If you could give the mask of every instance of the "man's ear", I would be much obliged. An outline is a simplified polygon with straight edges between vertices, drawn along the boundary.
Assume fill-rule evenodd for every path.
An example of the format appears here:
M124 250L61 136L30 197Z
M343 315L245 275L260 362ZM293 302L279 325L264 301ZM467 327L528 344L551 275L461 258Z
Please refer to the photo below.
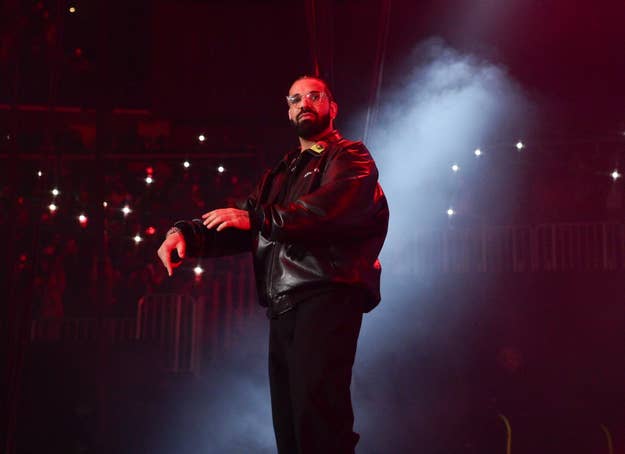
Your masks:
M332 101L330 104L330 117L333 121L335 119L338 113L338 106L336 102Z

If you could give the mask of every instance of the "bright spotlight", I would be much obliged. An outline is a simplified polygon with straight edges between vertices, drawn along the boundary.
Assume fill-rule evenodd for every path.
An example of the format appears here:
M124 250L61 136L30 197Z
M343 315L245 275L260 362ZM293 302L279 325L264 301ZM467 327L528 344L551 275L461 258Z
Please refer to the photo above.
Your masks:
M217 170L219 173L223 173L225 170L225 168L224 167L220 165L221 166L218 166Z
M198 137L199 142L204 142L206 139L206 137L202 134L201 133Z
M455 211L451 208L450 207L447 211L447 215L450 217L454 216L455 215Z
M149 174L145 179L146 184L150 185L154 181L152 177Z
M195 272L196 276L200 276L204 271L202 267L199 265L197 265L194 269L194 274Z
M49 211L52 213L56 212L58 208L54 203L51 203L48 207Z
M78 220L81 226L82 227L86 227L88 220L87 216L83 213L82 213L78 216Z
M621 177L621 175L618 171L617 169L614 169L612 173L610 174L613 180L614 181L615 181Z
M460 166L456 164L453 164L451 167L452 171L454 172L458 172L460 170Z
M40 177L44 174L43 173L40 169L37 173L37 176Z
M480 157L482 154L481 148L480 150L479 148L475 150L474 153L476 157Z
M57 196L61 193L60 192L57 188L53 188L51 191L52 195L56 197Z
M133 238L134 242L137 244L138 244L143 240L141 236L138 234L136 234Z
M70 6L68 10L71 14L77 13L76 12L77 10L75 6Z
M124 216L126 216L132 211L128 205L125 205L122 209L121 211L123 212Z
M186 159L183 163L183 167L188 168L190 167L190 162L187 160Z
M104 201L103 203L103 207L106 208L108 205L107 201Z
M522 141L518 141L516 144L516 147L518 151L522 150L525 146Z

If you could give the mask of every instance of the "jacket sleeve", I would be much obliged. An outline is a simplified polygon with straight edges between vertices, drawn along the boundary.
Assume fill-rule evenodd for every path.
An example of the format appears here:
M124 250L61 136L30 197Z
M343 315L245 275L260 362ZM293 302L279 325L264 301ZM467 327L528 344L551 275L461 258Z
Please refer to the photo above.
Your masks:
M286 205L264 204L250 210L250 218L253 230L259 231L268 239L281 242L298 241L325 240L343 235L354 237L369 234L371 229L376 227L375 217L386 203L378 183L378 172L374 162L365 146L359 142L348 147L337 151L334 155L329 157L318 188L311 192Z
M227 228L219 232L214 229L207 229L200 219L178 221L173 225L180 229L185 239L187 250L187 255L193 257L219 257L252 251L254 230L250 231L244 231L232 228ZM237 204L238 208L248 210L255 205L258 198L261 187L269 172L265 172L260 182L246 199Z
M232 228L227 228L219 232L214 229L207 229L200 219L194 219L189 221L185 220L178 221L173 225L180 229L186 243L186 255L192 257L219 257L252 251L252 235L250 231L245 231Z

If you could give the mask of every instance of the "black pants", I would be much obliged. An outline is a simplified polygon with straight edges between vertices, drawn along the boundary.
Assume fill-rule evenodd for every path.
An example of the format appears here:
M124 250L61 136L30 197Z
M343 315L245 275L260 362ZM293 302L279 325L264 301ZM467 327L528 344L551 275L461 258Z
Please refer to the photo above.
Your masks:
M362 292L344 288L308 297L299 303L296 308L270 321L269 369L273 422L279 454L352 454L359 437L353 430L354 419L350 391L351 376L362 317Z

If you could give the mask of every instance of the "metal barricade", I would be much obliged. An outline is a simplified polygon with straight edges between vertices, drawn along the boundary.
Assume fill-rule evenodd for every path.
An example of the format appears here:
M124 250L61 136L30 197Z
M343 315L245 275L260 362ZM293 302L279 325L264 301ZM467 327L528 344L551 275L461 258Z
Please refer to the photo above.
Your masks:
M389 273L416 275L425 273L472 272L513 272L612 271L625 269L625 223L554 223L550 224L503 226L484 226L416 231L390 246L386 254Z
M154 344L165 353L165 370L174 373L189 373L196 376L200 373L201 359L202 335L204 312L203 305L188 295L176 294L153 294L141 298L138 303L136 326L136 339L140 341Z
M52 318L48 319L35 319L31 321L30 332L30 343L43 342L95 342L100 335L107 342L113 344L127 342L135 339L135 327L136 323L134 318L104 318L98 324L98 319L94 318Z

